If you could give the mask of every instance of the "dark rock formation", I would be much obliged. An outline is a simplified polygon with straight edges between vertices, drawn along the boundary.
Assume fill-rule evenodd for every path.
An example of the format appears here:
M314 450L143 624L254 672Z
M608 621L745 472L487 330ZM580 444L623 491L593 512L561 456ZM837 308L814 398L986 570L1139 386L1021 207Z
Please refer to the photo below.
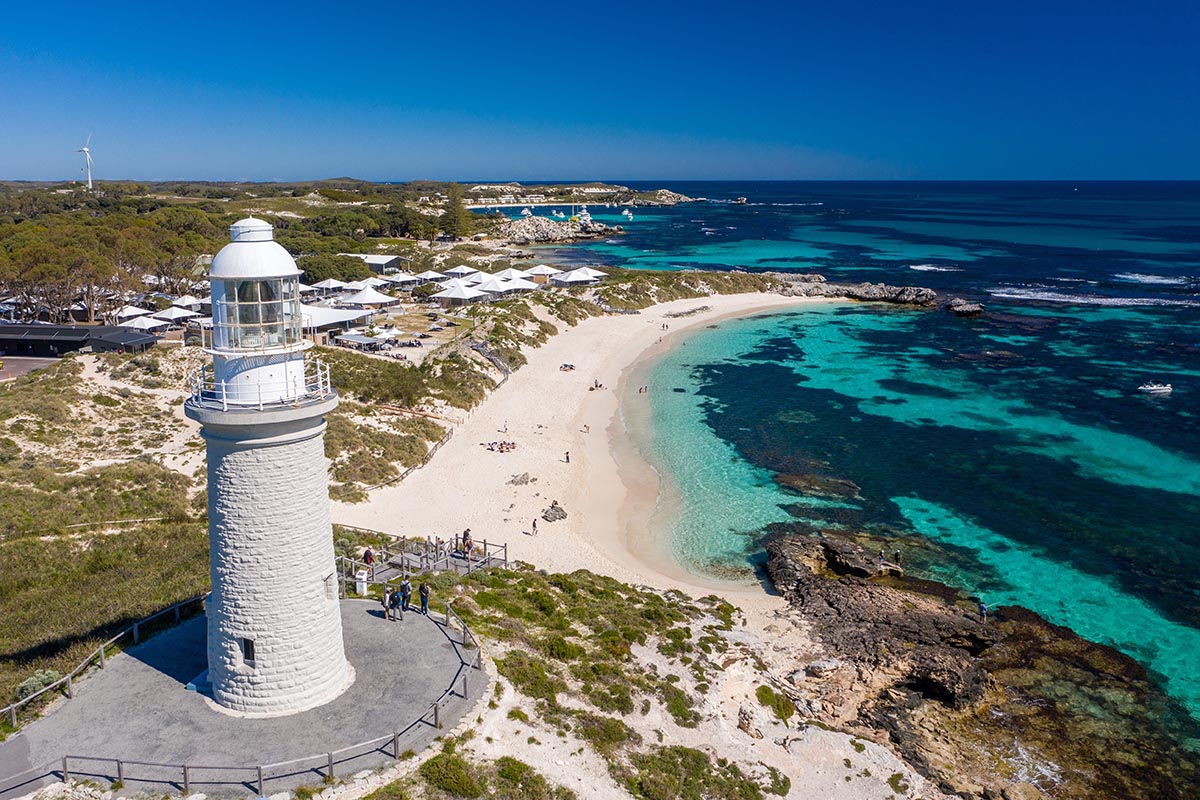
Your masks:
M1176 743L1198 735L1197 726L1137 662L1110 648L1092 643L1017 606L996 608L985 626L970 599L941 583L879 574L868 550L840 536L792 536L769 540L767 570L775 586L830 655L804 668L803 691L822 693L800 704L828 723L884 733L902 757L946 791L967 798L1193 798L1200 783L1200 757Z
M550 506L543 511L541 518L547 522L554 522L566 519L568 515L555 499Z
M790 283L779 292L787 296L844 298L862 301L883 302L927 308L937 307L938 295L934 290L922 287L901 287L884 284L861 283L855 284L832 283L819 281Z
M946 305L948 311L960 317L979 316L984 312L985 308L981 303L969 301L959 297L956 297L949 300Z

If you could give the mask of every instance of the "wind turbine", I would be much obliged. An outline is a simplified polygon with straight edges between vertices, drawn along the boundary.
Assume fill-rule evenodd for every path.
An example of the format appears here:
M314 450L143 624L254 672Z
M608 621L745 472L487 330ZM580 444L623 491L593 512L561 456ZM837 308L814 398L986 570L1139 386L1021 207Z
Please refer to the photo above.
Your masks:
M85 156L85 167L82 171L86 171L87 179L87 187L89 191L93 188L91 171L93 163L89 148L90 143L91 133L89 133L84 147L75 152L82 152Z

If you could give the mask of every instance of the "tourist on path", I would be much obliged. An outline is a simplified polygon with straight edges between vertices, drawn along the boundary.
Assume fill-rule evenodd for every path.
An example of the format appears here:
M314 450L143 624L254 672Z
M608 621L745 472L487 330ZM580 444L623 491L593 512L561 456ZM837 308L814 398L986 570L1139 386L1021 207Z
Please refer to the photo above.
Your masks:
M987 605L981 600L979 603L979 613L982 621L985 625L987 623L987 619L988 609Z
M564 456L565 463L569 464L570 462L570 452L566 450L565 454L565 458Z
M382 604L384 609L386 621L392 621L391 598L391 588L385 585L382 597Z
M362 559L365 564L369 567L373 566L374 562L374 557L372 549L368 546L364 551Z
M400 585L400 588L402 603L401 607L404 612L411 610L411 601L412 587L409 580L406 576Z
M398 589L391 592L389 604L392 615L391 619L403 621L403 613L401 592Z
M423 580L419 586L419 594L421 606L421 613L426 616L428 616L428 606L430 594L430 590L427 582Z
M464 554L469 557L473 549L473 542L470 529L469 528L463 531L461 539L461 544Z
M532 535L536 536L538 532L537 527L537 520L535 517L532 521Z

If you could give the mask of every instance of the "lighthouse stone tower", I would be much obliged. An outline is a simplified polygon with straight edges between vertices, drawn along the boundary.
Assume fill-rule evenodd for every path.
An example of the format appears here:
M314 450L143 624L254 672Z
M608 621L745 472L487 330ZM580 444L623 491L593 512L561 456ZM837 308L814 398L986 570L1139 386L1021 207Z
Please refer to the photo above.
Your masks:
M201 424L207 447L208 501L212 593L207 605L209 680L214 701L226 708L258 717L291 714L318 706L338 696L353 680L353 670L345 658L329 509L327 469L323 443L325 416L338 405L325 364L306 360L299 300L299 274L294 259L274 240L271 224L251 217L231 226L231 241L213 259L210 275L213 311L212 366L193 375L184 413Z

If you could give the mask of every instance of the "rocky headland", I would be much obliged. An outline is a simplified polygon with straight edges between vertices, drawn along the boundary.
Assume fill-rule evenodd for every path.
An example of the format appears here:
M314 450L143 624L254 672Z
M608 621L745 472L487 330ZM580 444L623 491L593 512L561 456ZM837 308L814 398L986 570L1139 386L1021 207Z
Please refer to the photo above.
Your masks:
M626 204L636 206L665 206L696 202L703 202L705 198L694 198L666 189L659 189L648 197L644 195L634 197Z
M581 240L601 238L624 232L621 226L608 226L597 222L560 221L538 216L531 216L501 223L495 230L495 237L519 245L567 242Z
M829 282L824 276L814 273L770 273L783 283L779 293L786 296L843 298L862 301L883 302L927 308L934 308L940 303L939 296L934 290L923 287L897 286L879 283L851 283Z
M973 600L944 584L907 577L893 565L881 567L872 551L849 538L827 535L782 535L767 543L769 577L796 617L833 656L798 668L791 677L815 719L832 726L882 733L910 764L948 793L989 800L1025 800L1029 798L1191 798L1200 784L1200 757L1179 743L1196 736L1195 723L1159 688L1147 671L1127 656L1085 640L1021 607L993 608L985 624Z

